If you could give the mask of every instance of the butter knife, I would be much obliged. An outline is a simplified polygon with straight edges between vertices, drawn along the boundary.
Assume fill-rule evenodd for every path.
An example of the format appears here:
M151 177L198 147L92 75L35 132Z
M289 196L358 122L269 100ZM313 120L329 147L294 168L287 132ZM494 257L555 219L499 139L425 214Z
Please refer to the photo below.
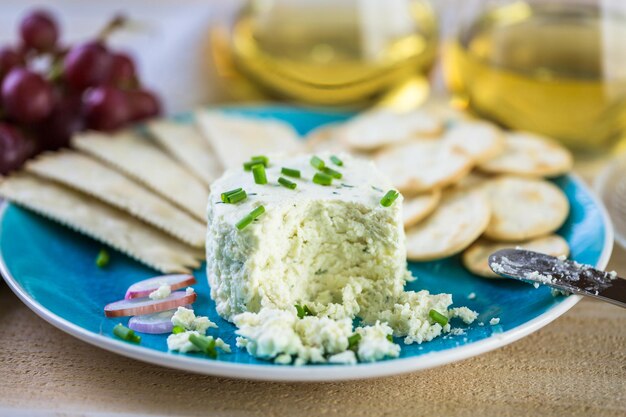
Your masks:
M489 255L489 267L497 274L504 277L533 282L535 286L542 284L570 293L589 296L626 308L626 280L617 276L615 272L601 271L590 266L531 251L516 249L504 249Z

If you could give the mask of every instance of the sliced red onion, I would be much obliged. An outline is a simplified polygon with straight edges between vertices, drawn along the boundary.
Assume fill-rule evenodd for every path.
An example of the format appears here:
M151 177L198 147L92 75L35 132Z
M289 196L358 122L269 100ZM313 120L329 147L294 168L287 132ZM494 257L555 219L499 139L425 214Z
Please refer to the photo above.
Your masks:
M156 313L145 315L131 317L128 323L129 328L138 332L150 334L156 334L171 333L173 326L171 319L177 309L173 309ZM186 305L185 308L191 308L191 305Z
M196 293L188 293L184 291L176 291L166 298L154 300L148 298L144 298L127 300L125 299L111 303L105 306L104 310L106 317L117 317L126 316L145 315L163 311L169 310L195 302L197 295Z
M170 286L172 291L195 284L196 280L194 276L186 274L176 274L172 275L166 275L158 276L137 282L131 285L126 292L125 299L131 299L135 298L148 297L150 293L158 289L162 284L166 284Z

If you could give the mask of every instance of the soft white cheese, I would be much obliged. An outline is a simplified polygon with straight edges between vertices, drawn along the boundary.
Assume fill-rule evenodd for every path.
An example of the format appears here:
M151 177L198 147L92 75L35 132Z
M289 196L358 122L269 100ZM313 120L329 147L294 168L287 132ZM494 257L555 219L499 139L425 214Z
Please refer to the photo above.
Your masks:
M200 351L194 344L189 341L189 337L193 334L197 336L203 335L202 333L194 330L189 330L176 334L172 334L168 336L167 341L168 350L173 351L178 351L182 353L193 352ZM215 338L215 346L225 352L230 353L231 351L230 345L226 343L220 338ZM213 336L205 336L209 339L213 339Z
M355 302L362 306L380 305L400 293L408 276L400 196L391 207L383 207L379 201L392 186L372 163L342 154L343 167L330 164L329 154L319 154L327 164L343 174L342 179L335 179L330 187L313 183L312 178L317 170L309 164L311 156L306 155L283 160L271 160L266 172L268 185L255 184L252 174L240 168L230 170L212 184L208 207L207 258L207 273L218 313L231 322L235 315L246 311L259 312L262 307L286 308L297 303L310 304L323 314L327 308L333 317L351 316L355 314ZM302 179L289 178L298 185L294 191L277 184L282 166L300 170ZM220 193L240 187L248 193L248 199L236 204L223 204ZM266 211L254 222L242 230L236 229L235 224L260 204ZM354 286L349 291L343 291L349 285Z
M453 308L448 311L449 315L449 318L459 317L465 324L470 324L476 320L478 316L477 312L473 311L466 307L456 307L458 308Z
M157 289L153 291L149 294L149 298L153 300L157 300L167 298L171 293L171 286L165 283L162 283Z
M492 326L498 325L500 322L500 318L495 317L491 319L490 318L489 324Z
M328 358L328 363L337 364L346 364L353 365L357 363L356 354L351 350L346 350L346 351L333 355Z

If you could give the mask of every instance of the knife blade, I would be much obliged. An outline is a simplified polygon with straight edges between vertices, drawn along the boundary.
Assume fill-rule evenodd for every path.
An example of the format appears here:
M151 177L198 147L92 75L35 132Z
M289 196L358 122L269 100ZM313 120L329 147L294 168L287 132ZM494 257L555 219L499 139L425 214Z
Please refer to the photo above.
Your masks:
M563 291L593 297L626 308L626 279L621 278L614 272L601 271L590 266L531 251L516 249L503 249L489 255L489 267L497 274L504 277L536 283L546 285Z

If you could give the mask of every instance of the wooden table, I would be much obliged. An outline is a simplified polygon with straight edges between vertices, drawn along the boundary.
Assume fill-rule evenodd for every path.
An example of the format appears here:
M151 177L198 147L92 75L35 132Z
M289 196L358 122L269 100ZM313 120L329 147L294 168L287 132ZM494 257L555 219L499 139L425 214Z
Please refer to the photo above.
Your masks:
M430 370L381 379L333 383L269 383L225 379L191 374L147 364L115 355L77 340L46 323L21 303L5 284L0 284L0 416L136 416L140 415L221 416L418 416L549 416L626 416L626 310L603 303L585 300L550 325L526 338L498 350L461 362ZM616 247L608 269L626 272L626 251Z

